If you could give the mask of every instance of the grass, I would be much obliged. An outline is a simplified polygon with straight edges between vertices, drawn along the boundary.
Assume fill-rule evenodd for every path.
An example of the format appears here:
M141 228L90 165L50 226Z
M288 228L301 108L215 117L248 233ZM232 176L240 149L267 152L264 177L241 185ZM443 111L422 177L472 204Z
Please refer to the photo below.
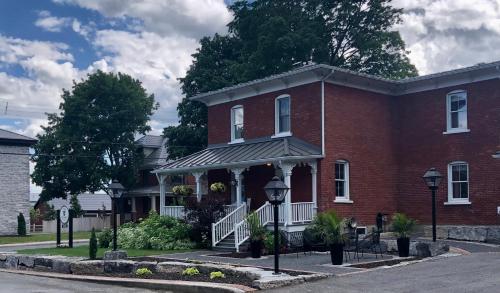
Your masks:
M11 244L24 243L33 242L52 241L56 241L56 233L32 233L31 235L23 236L0 236L0 244ZM90 239L90 232L74 232L73 239ZM68 240L68 233L61 233L61 240Z
M17 253L24 254L33 254L56 255L76 257L83 257L88 258L89 254L89 250L88 245L83 245L81 246L77 246L73 248L42 248L32 249L18 250ZM141 249L124 249L127 253L129 257L136 257L167 254L185 252L192 250L169 250L167 251L163 250ZM110 250L110 249L99 248L97 254L97 258L103 258L104 252Z

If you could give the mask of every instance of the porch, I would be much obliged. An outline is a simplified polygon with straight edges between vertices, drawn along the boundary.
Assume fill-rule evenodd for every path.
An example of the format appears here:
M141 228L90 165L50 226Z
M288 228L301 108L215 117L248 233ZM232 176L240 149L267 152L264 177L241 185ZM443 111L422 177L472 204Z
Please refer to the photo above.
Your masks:
M248 239L249 233L246 217L250 211L256 211L263 226L272 223L274 215L272 207L268 202L263 187L275 176L280 176L290 189L285 198L284 202L279 208L279 221L285 230L303 229L304 225L311 222L317 210L317 159L321 158L320 150L316 147L292 137L265 141L210 148L168 164L153 172L157 174L160 185L160 214L181 218L185 216L184 206L169 206L165 204L164 177L169 174L192 174L195 179L196 199L201 202L205 195L209 193L209 185L215 182L223 182L226 187L226 192L217 194L226 202L226 216L217 222L212 224L212 245L224 248L238 250L240 245Z

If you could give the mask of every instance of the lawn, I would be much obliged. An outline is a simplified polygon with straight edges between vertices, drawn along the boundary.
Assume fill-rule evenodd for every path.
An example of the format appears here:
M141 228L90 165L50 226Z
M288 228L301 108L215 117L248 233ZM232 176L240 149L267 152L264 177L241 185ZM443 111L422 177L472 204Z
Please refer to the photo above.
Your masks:
M52 241L56 241L56 233L34 233L26 236L0 236L0 244L7 244L26 243L31 242ZM74 232L73 239L90 239L90 232ZM61 240L68 240L68 233L61 233Z
M36 254L53 255L57 255L79 257L84 257L88 258L89 250L87 245L83 245L81 246L77 246L73 248L44 248L32 249L18 250L17 253L24 254ZM139 249L125 249L129 257L135 257L166 254L186 252L192 250L171 250L167 251L163 250ZM105 251L110 250L110 249L99 248L97 254L97 258L102 258Z

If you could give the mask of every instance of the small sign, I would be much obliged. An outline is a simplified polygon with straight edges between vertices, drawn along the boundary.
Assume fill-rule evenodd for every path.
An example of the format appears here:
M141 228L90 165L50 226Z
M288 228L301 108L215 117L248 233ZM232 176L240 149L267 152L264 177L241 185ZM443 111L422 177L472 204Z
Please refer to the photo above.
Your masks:
M69 211L68 207L64 206L62 206L60 210L60 219L62 224L64 224L68 223L69 219Z

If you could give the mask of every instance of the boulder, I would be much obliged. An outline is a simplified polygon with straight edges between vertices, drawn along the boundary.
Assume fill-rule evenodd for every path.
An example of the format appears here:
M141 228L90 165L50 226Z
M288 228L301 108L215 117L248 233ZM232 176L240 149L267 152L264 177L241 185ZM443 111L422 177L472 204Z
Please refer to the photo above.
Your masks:
M107 273L119 273L117 274L126 273L132 273L134 270L135 261L123 260L117 260L115 261L105 261L104 264L104 272Z
M126 251L118 250L114 251L106 251L103 258L105 261L110 260L116 260L127 259L128 255L127 255Z
M8 269L17 269L18 265L18 256L16 255L9 255L6 257L5 264L5 268Z
M491 243L493 243L500 244L500 227L494 226L496 227L491 227L488 229L488 233L485 241Z
M414 247L415 250L413 252L410 248L410 254L416 256L423 258L428 257L432 257L446 253L449 251L449 245L438 241L439 242L426 242L418 241L420 242L415 242Z
M18 265L30 268L34 268L36 256L26 255L20 255L18 258Z
M54 259L52 263L52 271L56 273L72 274L71 273L71 264L76 261L69 258L57 258L59 259Z
M53 259L52 257L42 256L40 256L35 258L34 263L35 268L40 269L52 269Z
M479 241L483 242L486 241L488 234L488 228L482 227L457 226L450 227L448 231L448 238L451 239L461 240L474 241Z
M93 275L101 273L105 272L104 271L104 262L100 260L90 260L88 261L82 261L72 262L70 266L70 269L73 274L84 275Z

